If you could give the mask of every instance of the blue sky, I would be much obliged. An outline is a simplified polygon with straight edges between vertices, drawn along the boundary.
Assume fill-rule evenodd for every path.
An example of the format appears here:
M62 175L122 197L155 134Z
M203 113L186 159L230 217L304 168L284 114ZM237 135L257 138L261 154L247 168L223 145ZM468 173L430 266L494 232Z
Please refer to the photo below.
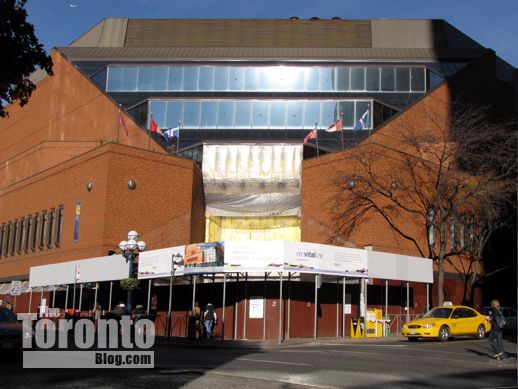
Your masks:
M516 68L518 64L518 0L328 0L161 0L28 0L27 7L30 22L34 24L37 36L47 50L56 46L65 46L103 19L109 17L152 18L287 18L294 16L305 18L316 16L322 18L340 17L345 19L396 18L419 18L444 19L484 46L495 50L498 55Z

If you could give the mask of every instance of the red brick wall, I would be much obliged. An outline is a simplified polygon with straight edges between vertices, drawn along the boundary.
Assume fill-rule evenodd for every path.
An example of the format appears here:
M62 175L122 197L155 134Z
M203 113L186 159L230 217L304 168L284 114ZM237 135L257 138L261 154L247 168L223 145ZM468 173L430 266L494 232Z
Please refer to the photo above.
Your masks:
M16 104L9 105L6 110L9 114L8 118L0 120L0 136L2 140L0 147L0 188L18 181L73 157L106 142L115 142L119 125L119 107L93 83L80 72L58 52L52 51L54 75L45 79L38 84L27 105L21 107ZM121 129L119 136L120 143L143 148L148 148L148 138L146 132L136 125L128 115L123 116L128 129L128 135ZM159 145L151 140L151 149L161 153L166 153Z
M0 279L27 275L31 266L106 255L109 250L116 249L120 241L125 239L129 230L138 230L141 239L146 241L149 249L154 249L189 243L192 236L203 236L203 218L193 222L191 215L193 194L192 189L201 178L194 174L195 168L192 161L120 145L108 144L13 185L0 191L0 224L61 205L65 206L61 247L0 258ZM78 243L74 242L75 201L81 202L81 210ZM129 179L136 181L136 189L130 190L127 184ZM86 185L89 181L93 184L92 190L88 192Z

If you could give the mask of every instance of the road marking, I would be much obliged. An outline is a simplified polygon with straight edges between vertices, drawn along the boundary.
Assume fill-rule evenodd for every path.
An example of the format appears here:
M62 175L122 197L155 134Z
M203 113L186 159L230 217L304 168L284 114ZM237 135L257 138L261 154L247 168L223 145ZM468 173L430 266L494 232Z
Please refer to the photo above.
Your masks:
M374 344L338 344L328 343L324 343L323 346L335 346L354 347L386 347L401 348L405 348L408 346L406 345L392 345L382 344L378 345Z
M302 363L288 362L273 361L267 360L263 360L248 358L236 358L237 360L250 361L256 362L271 363L278 364L291 365L308 366L312 366L309 364Z

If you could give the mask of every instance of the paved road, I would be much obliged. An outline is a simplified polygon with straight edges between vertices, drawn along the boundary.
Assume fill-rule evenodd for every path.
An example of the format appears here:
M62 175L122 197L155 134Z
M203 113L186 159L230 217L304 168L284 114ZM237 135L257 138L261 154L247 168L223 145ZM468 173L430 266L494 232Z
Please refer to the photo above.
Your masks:
M506 341L505 346L510 355L509 359L501 361L491 359L487 340L455 339L445 343L422 341L412 344L401 338L388 340L348 341L322 340L316 343L292 343L279 346L274 343L259 344L253 342L244 348L231 342L222 344L218 341L204 342L194 344L184 343L160 342L155 349L155 370L58 370L52 371L24 370L16 363L5 361L0 366L8 374L2 374L2 384L7 388L13 387L80 388L104 387L109 388L159 388L163 387L212 388L216 386L220 389L241 387L262 388L420 388L483 388L512 387L517 384L516 340Z

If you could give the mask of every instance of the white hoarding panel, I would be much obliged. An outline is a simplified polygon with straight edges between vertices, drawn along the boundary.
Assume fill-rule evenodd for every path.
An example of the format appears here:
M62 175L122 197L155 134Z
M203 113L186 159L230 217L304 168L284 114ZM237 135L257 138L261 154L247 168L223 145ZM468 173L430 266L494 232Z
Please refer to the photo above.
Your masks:
M283 265L284 249L284 241L225 241L225 272L270 271L277 269L281 270Z
M129 275L129 264L122 255L107 256L66 262L41 266L31 267L29 281L30 287L44 286L79 283L97 282L126 279ZM80 270L80 279L76 279L78 267Z
M176 264L175 271L175 275L184 275L183 257L184 259L185 246L177 246L168 248L139 253L138 279L144 279L168 277L171 275L173 268L173 260Z
M433 283L433 267L432 260L427 258L423 258L373 251L368 251L369 275L370 277L389 280L398 280L416 282Z
M347 276L368 277L367 256L365 250L326 245L310 243L296 242L285 242L285 257L284 270L311 273L315 273Z

